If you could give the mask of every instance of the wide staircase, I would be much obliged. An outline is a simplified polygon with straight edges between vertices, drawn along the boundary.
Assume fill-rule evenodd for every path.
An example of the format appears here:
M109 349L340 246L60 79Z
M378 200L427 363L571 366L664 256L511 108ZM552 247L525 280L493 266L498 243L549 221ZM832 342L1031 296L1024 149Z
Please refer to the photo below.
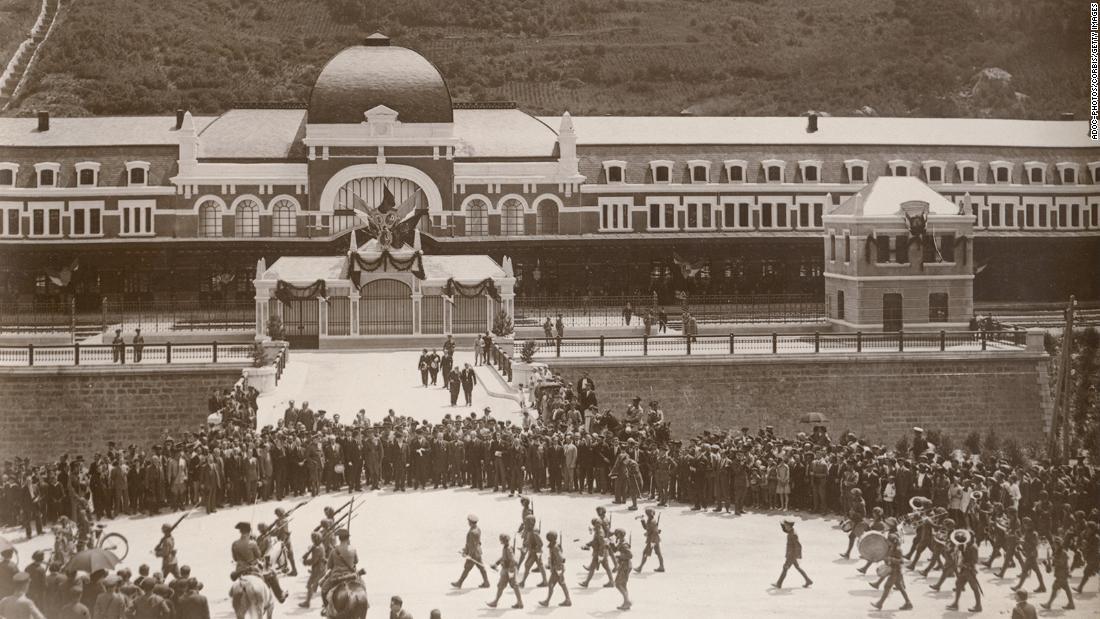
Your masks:
M31 66L54 24L61 7L61 0L42 0L39 16L31 30L27 39L23 42L9 61L4 71L0 76L0 109L6 109L19 91Z

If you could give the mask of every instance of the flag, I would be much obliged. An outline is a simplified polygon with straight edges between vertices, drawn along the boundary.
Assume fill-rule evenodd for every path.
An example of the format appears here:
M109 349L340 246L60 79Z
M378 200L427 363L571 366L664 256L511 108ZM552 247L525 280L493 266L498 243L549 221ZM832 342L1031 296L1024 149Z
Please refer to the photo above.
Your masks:
M377 209L380 213L385 214L393 210L395 205L395 197L389 189L388 186L384 184L384 191L382 200Z

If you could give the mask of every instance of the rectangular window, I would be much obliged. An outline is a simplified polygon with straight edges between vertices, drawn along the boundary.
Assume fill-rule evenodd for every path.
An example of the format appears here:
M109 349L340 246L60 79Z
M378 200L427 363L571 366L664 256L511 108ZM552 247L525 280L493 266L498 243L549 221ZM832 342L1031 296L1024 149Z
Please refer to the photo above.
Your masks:
M15 176L14 171L9 168L0 169L0 187L10 187L14 186Z
M929 322L940 323L947 322L948 318L948 293L931 293L929 296Z
M1038 167L1034 167L1030 169L1029 175L1031 183L1041 184L1043 181L1043 172L1042 168Z
M938 166L931 166L928 170L928 178L929 182L942 182L943 175L942 172L942 167Z
M845 319L845 296L843 291L837 291L837 317L840 321Z
M675 222L675 206L672 204L666 204L664 207L664 227L672 229L676 227Z
M743 167L738 165L739 166L731 166L729 169L729 178L730 182L740 182L744 181L744 171Z
M1004 225L1007 227L1015 227L1015 204L1005 204L1004 207L1005 211L1004 216Z
M810 205L805 203L800 203L798 206L798 226L804 228L809 227L810 223Z
M878 236L875 238L876 256L876 264L882 264L889 263L891 260L891 237L887 236Z
M61 223L61 219L63 206L59 204L55 205L43 206L32 206L32 216L31 235L40 237L57 236L62 236Z
M962 169L962 181L970 183L974 182L975 178L975 173L974 168L970 167L966 167Z
M939 251L940 256L944 262L953 263L955 262L955 235L950 233L944 235L940 238Z
M819 228L823 226L823 204L819 203L815 203L813 206L813 215L814 227Z
M1044 228L1048 227L1048 206L1044 204L1040 204L1038 210L1038 225L1040 228Z
M91 169L82 169L79 173L78 185L83 186L92 186L96 184L95 171Z
M899 264L909 264L909 239L908 235L899 235L895 237L895 262Z
M851 251L851 238L847 231L844 235L844 262L847 263L850 261Z
M648 227L652 229L660 227L661 219L661 205L657 204L649 204L649 218Z
M781 180L781 176L782 168L779 166L769 166L767 169L767 180L770 182L778 182Z
M699 228L699 204L691 203L686 204L687 220L687 228Z
M864 182L865 176L865 170L863 166L852 166L850 172L850 177L851 182Z
M155 201L151 200L119 201L119 207L121 215L121 230L120 235L127 236L154 235L154 217Z
M829 234L829 257L830 261L836 261L836 238L834 234Z
M619 166L610 166L607 170L607 182L622 182L623 180L622 168Z
M807 166L804 171L804 181L809 182L816 182L818 179L818 168L815 166Z
M1076 204L1072 204L1070 207L1070 213L1071 217L1070 226L1074 228L1080 227L1080 205Z
M655 182L669 182L670 176L670 171L668 166L657 166L654 170L654 178Z
M761 206L761 228L768 228L772 227L773 204L768 203L763 203Z
M996 181L999 183L1005 183L1009 182L1009 172L1008 168L1004 167L999 167L996 171Z
M632 230L632 224L630 214L630 208L633 201L627 200L620 199L616 200L601 200L601 216L600 229L610 231L628 231Z
M1061 204L1057 206L1057 227L1062 228L1067 227L1068 217L1068 210L1067 205Z
M922 242L922 259L923 263L934 263L939 262L939 253L936 244L936 239L931 235L924 235Z
M71 228L70 235L75 236L84 236L89 237L102 235L101 222L103 206L103 202L71 202L70 206L71 212Z
M737 227L737 222L736 218L737 212L737 204L728 203L723 205L723 226L727 228Z
M1076 170L1072 168L1065 168L1063 171L1063 184L1076 184Z
M1025 209L1025 227L1030 228L1035 226L1035 204L1026 204Z
M782 228L787 227L788 208L786 204L776 204L776 226Z
M751 206L747 203L742 203L738 205L738 216L739 214L738 225L741 227L751 227Z
M1091 227L1095 228L1100 227L1100 205L1094 203L1091 207Z
M704 166L699 165L692 168L692 178L693 182L707 182L708 178L708 169Z
M990 207L991 217L991 227L999 227L1001 220L1001 205L997 203L992 203Z
M7 237L15 237L21 234L20 228L22 204L13 202L0 204L0 236Z

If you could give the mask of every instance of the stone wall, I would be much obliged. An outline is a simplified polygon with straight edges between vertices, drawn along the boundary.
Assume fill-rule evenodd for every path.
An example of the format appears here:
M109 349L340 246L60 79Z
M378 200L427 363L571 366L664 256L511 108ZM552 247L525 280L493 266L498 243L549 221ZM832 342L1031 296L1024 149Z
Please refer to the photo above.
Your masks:
M914 425L946 432L959 444L971 430L984 433L992 427L1002 438L1014 437L1026 444L1038 440L1049 426L1052 404L1048 386L1048 356L1034 351L960 354L938 353L830 354L724 358L622 358L549 360L550 367L574 384L586 370L596 384L601 409L609 408L621 416L633 396L659 400L675 436L688 439L707 429L775 426L777 433L788 434L812 429L798 420L805 412L822 411L830 421L828 428L834 437L846 430L891 445Z
M241 375L241 366L220 365L164 366L156 368L114 367L6 368L0 372L0 462L17 456L39 461L65 453L90 455L105 450L109 440L125 446L131 443L146 448L166 432L177 435L185 430L194 430L204 423L208 414L207 401L213 388L230 388Z

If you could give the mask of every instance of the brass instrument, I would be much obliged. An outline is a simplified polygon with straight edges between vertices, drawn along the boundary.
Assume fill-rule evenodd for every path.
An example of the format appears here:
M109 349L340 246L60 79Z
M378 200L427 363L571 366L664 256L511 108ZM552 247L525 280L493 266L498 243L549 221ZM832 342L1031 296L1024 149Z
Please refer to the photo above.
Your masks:
M985 495L981 490L975 490L971 492L971 497L972 501L979 503L982 501Z

